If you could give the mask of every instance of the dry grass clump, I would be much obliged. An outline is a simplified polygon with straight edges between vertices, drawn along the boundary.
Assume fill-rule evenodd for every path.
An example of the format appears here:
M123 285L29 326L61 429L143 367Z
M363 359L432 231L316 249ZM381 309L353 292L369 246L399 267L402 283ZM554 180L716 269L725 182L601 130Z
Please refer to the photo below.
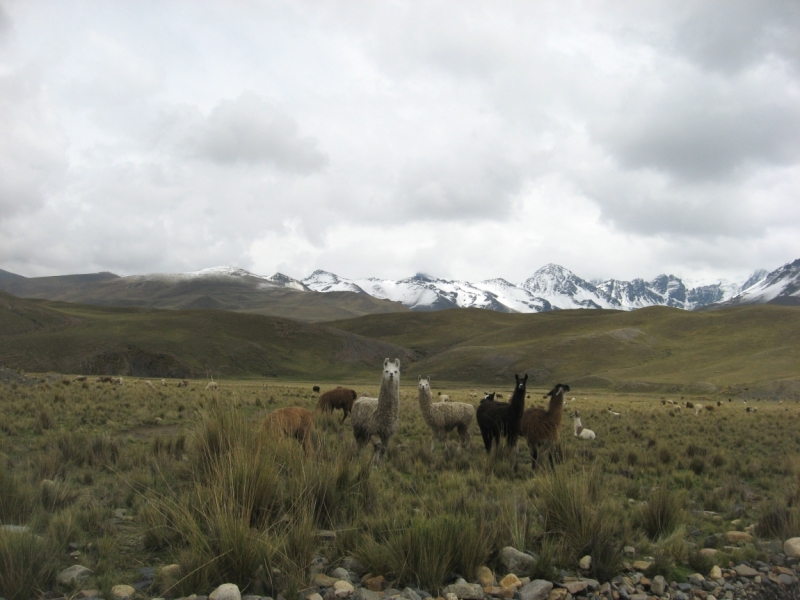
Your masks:
M639 513L639 523L650 539L655 540L659 538L672 535L682 522L684 515L682 506L684 501L682 494L671 490L664 484L653 489Z
M41 594L41 592L49 589L54 577L57 564L54 550L48 539L29 533L21 533L11 532L0 529L0 594L8 600L24 600Z

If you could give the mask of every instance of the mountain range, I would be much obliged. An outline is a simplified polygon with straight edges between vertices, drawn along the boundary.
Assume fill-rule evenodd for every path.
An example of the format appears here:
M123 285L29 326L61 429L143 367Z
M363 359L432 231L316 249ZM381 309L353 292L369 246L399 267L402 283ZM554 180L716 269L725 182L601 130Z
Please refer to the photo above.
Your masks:
M652 306L666 306L688 310L696 310L743 304L800 305L800 258L771 272L759 269L744 281L721 281L693 283L665 273L647 282L643 279L594 281L584 280L568 269L554 264L545 265L519 285L497 278L476 283L443 279L420 273L412 277L396 280L374 278L348 279L319 269L301 281L279 273L269 276L257 275L236 267L217 267L189 273L136 275L122 277L109 273L30 278L0 270L0 289L17 296L107 306L189 309L219 309L286 317L307 321L321 321L348 318L366 314L412 311L434 311L451 308L477 308L510 313L530 313L577 308L631 310Z

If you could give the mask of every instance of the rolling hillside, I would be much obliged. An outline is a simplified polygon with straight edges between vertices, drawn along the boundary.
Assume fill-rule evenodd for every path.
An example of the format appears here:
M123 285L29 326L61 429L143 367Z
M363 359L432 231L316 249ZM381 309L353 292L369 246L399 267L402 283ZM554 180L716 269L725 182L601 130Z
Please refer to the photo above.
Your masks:
M631 312L596 310L558 311L533 315L505 314L475 309L367 317L329 324L335 327L415 350L420 359L412 366L414 375L430 373L438 379L506 383L517 373L529 372L534 382L543 386L561 380L580 387L610 387L634 391L674 390L689 393L709 393L727 388L731 391L770 395L774 389L792 390L800 396L800 311L791 307L761 305L698 313L663 307L653 307Z
M401 358L406 383L414 380L418 374L432 375L435 381L506 388L515 373L529 373L534 386L544 387L561 380L577 389L608 388L629 392L726 393L731 395L800 397L800 311L795 307L764 305L738 307L701 313L656 306L631 312L599 310L558 311L536 314L510 314L474 309L384 314L320 324L218 310L165 310L97 307L17 298L0 292L0 365L36 372L100 373L162 377L204 376L208 370L216 376L301 378L322 381L376 378L383 357Z
M271 317L222 311L193 310L171 311L134 308L105 308L46 301L23 300L0 292L0 365L36 372L54 371L66 373L115 374L155 377L200 377L210 373L216 376L303 377L326 379L372 372L386 355L399 356L407 362L412 353L387 343L327 327Z

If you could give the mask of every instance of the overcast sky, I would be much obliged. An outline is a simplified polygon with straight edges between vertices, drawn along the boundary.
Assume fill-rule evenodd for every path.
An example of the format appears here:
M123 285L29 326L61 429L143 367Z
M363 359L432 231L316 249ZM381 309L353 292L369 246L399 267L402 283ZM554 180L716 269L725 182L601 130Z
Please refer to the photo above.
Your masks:
M0 0L0 268L30 277L106 270L121 274L187 271L228 264L266 275L279 271L299 279L320 268L348 277L400 278L421 271L440 277L477 281L498 276L520 283L545 263L558 263L585 278L651 278L663 272L685 277L741 277L761 267L771 270L800 256L800 2L767 1L449 2L325 2Z

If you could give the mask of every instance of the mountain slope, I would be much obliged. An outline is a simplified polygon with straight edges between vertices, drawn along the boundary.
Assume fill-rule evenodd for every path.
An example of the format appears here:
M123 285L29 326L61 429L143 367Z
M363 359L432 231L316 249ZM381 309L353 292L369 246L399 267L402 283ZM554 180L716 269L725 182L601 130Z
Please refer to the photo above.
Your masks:
M192 273L142 275L122 277L107 273L38 278L25 278L0 280L0 289L20 297L45 299L104 306L138 307L180 309L208 309L227 310L277 316L312 322L354 317L367 314L408 310L403 306L361 294L316 294L300 282L279 273L269 277L255 275L244 270L230 267L216 267Z
M729 301L728 305L765 304L775 304L791 306L800 306L800 258L779 268L766 275L762 280L753 283Z

